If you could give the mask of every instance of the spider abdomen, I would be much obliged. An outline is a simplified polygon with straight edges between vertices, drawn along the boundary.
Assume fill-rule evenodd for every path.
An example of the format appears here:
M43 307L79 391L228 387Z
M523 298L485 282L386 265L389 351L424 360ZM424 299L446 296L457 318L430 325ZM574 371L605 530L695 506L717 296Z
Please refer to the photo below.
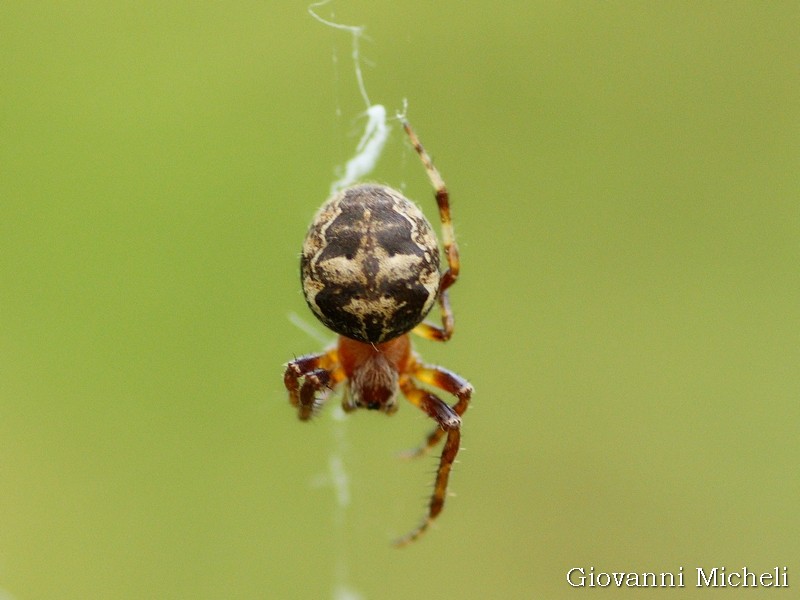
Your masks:
M407 333L424 319L436 300L440 280L438 243L430 224L416 205L396 191L386 186L371 184L362 184L345 189L326 201L315 216L304 241L301 262L301 277L306 301L316 316L330 329L349 338L370 343L381 343Z

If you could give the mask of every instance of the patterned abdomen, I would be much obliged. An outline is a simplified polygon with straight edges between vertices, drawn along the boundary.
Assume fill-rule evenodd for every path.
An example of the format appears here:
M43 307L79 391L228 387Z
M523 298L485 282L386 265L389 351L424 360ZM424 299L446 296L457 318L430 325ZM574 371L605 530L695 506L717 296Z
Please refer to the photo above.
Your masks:
M437 241L430 224L416 205L391 188L373 184L364 184L351 187L339 192L324 203L313 220L305 239L301 261L301 277L306 301L316 316L329 328L339 334L362 342L381 343L407 333L424 319L436 300L439 284L439 251Z

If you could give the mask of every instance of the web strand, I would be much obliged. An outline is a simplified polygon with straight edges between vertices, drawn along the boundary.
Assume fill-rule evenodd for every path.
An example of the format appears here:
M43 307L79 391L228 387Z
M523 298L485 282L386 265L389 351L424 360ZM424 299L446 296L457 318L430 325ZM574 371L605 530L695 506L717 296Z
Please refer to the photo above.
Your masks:
M343 24L321 17L315 10L329 4L330 0L310 4L307 11L314 19L326 26L350 33L352 40L351 55L358 91L365 105L365 112L361 115L367 117L367 123L353 155L346 163L341 177L331 183L330 193L334 194L352 185L372 172L383 151L390 132L387 122L385 106L371 103L366 87L361 66L360 41L364 34L364 27ZM344 412L340 406L332 411L334 437L327 472L321 479L332 488L334 497L333 524L337 538L336 561L332 596L334 600L363 600L363 596L349 585L349 553L346 520L351 497L349 476L346 463L347 445Z
M314 9L328 4L331 0L325 0L308 6L308 12L314 19L327 26L350 33L352 40L352 57L357 84L361 96L366 106L365 113L368 119L362 136L356 148L355 153L346 163L342 177L331 184L330 193L334 194L352 185L373 171L382 153L389 136L390 128L387 123L387 113L385 107L380 104L372 104L367 93L361 66L361 59L359 42L364 33L364 27L337 23L321 17Z

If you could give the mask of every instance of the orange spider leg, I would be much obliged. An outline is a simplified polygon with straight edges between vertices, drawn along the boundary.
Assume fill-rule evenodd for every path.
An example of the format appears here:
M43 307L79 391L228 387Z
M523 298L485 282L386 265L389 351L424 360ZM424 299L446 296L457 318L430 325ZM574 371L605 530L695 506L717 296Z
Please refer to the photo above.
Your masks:
M440 459L433 490L429 503L427 514L418 527L394 542L395 546L404 546L414 541L422 535L441 512L445 502L450 471L460 448L460 428L461 420L449 406L432 394L418 388L408 379L400 383L404 393L408 398L431 416L439 421L442 427L447 429L447 438Z
M461 418L455 407L451 407L434 394L416 386L409 373L400 377L399 386L410 402L422 410L438 423L441 434L437 435L434 444L446 431L447 437L440 459L433 490L429 503L428 513L419 526L405 536L395 541L395 546L403 546L412 542L422 535L442 511L446 498L446 494L450 472L460 448L460 434ZM412 372L421 374L423 378L438 382L443 389L449 388L461 390L462 394L456 405L462 414L466 409L472 389L466 381L439 367L412 367ZM434 434L428 437L429 445Z
M443 367L436 365L427 365L414 361L408 371L411 376L422 382L447 392L456 397L458 401L451 407L459 417L463 415L468 407L474 388L465 378ZM401 453L401 458L415 458L426 454L429 450L437 445L445 433L445 429L437 426L426 438L425 443L421 446Z
M315 414L327 398L329 392L344 379L345 375L339 365L337 349L333 348L323 353L306 355L287 363L284 378L284 382L289 394L290 403L298 409L298 417L302 420L307 420ZM299 379L303 379L302 385Z
M448 289L457 281L460 268L459 254L450 213L449 194L444 181L431 159L408 122L403 119L403 126L411 142L422 161L434 190L439 211L442 230L442 242L449 268L441 275L438 300L441 309L442 327L425 322L418 325L412 330L417 334L427 339L439 341L446 341L452 336L454 325L454 319L449 300Z

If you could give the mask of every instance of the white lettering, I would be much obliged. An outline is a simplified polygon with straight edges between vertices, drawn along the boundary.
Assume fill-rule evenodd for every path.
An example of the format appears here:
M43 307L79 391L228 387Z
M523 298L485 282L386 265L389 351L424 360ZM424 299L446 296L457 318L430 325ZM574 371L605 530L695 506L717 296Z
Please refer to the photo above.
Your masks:
M566 574L567 583L572 587L604 588L613 586L618 588L625 587L684 587L683 571L684 567L680 566L676 573L668 572L657 573L653 572L606 572L596 571L594 566L588 568L582 567L574 567L569 569ZM717 579L720 576L724 577L724 571L719 574L719 568L715 568L706 576L702 569L698 569L698 581L705 581L706 585L713 586L719 586Z
M611 576L607 573L602 572L596 575L595 579L597 586L601 587L605 587L609 586L611 582ZM604 577L605 584L600 580Z
M717 587L716 578L717 580L717 568L713 568L709 574L708 578L706 578L703 568L697 568L697 587L709 586L712 587Z
M673 572L643 572L639 573L620 571L608 572L596 570L594 566L589 567L571 567L566 574L567 583L572 587L606 588L611 587L657 587L664 588L685 587L683 565ZM755 571L746 566L729 572L724 565L711 568L696 567L696 587L722 588L726 587L737 588L762 587L769 588L789 587L788 574L788 567L775 567L771 571L761 572Z
M660 573L660 587L675 587L674 574L670 573ZM669 584L666 583L666 579L667 575L669 578Z
M567 581L571 587L585 587L585 583L586 577L583 568L571 568L567 573ZM576 577L578 583L573 582L572 575L573 577L573 573L579 573L579 577Z

